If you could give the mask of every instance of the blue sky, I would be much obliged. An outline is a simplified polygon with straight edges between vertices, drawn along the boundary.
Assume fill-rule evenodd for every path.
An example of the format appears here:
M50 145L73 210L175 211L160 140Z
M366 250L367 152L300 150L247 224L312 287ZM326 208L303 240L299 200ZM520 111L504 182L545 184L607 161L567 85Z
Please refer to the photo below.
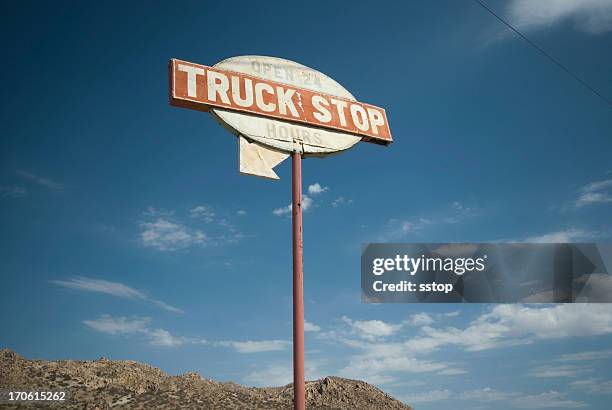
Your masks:
M257 54L289 58L329 74L361 100L386 108L395 141L388 149L364 143L334 158L304 160L304 191L312 201L304 216L307 378L336 375L366 380L420 409L473 408L605 408L612 394L612 309L607 305L365 305L360 302L359 256L362 243L378 241L429 242L515 240L546 241L609 241L612 231L612 108L515 36L473 1L384 3L310 2L306 3L234 2L230 7L208 2L85 4L15 2L3 5L0 41L4 50L0 179L1 245L0 344L30 358L129 359L147 362L173 374L194 370L209 378L253 385L281 385L291 380L291 220L278 211L290 203L290 161L277 166L278 183L237 174L237 141L206 114L168 106L167 61L173 57L208 65L234 55ZM605 0L512 1L487 3L606 96L612 98L612 4Z

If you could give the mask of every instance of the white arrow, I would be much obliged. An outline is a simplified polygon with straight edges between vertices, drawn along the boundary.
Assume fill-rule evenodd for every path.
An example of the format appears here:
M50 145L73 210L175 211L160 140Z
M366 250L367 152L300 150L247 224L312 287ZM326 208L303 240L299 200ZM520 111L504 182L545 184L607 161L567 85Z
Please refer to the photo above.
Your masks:
M239 136L239 155L240 173L278 180L279 178L272 168L273 168L284 160L289 157L289 154L284 153L267 148L254 142L250 142L242 136Z

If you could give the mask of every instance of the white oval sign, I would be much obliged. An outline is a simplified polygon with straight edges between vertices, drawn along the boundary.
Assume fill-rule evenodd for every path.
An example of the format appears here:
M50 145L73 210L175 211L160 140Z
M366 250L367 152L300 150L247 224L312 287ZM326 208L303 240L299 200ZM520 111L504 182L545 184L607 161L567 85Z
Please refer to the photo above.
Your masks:
M237 136L241 136L276 150L287 152L299 152L306 156L319 156L331 154L348 149L359 142L362 138L353 134L317 127L289 122L216 107L211 107L210 111L221 124ZM239 56L226 59L214 65L214 68L240 73L321 93L340 98L344 100L356 101L352 94L333 79L318 71L292 61L279 58L263 56Z

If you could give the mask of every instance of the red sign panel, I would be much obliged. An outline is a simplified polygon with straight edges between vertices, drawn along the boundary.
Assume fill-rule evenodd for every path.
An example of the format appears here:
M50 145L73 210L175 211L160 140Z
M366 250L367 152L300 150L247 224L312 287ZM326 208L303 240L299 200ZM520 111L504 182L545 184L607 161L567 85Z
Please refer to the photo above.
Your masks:
M234 72L178 60L172 59L169 66L170 84L170 103L175 106L207 111L211 107L218 107L276 119L306 124L317 127L336 130L362 136L364 141L387 145L393 141L384 109L372 105L285 84L242 73Z

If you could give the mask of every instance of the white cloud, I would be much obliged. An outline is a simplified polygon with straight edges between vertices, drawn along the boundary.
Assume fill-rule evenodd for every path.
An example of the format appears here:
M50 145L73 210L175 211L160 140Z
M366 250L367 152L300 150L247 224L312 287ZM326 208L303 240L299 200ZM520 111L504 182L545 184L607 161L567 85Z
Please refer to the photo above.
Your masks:
M279 363L274 363L266 364L263 368L259 368L247 374L243 379L244 384L255 386L264 386L268 387L273 386L283 386L293 382L293 370L290 362L281 362ZM305 360L305 380L314 380L322 377L322 375L317 362L312 360Z
M455 201L451 204L451 208L456 211L456 217L460 219L464 218L468 218L476 215L477 211L476 209L469 207L468 207L457 201Z
M352 199L346 199L342 196L339 197L332 201L332 207L336 208L346 204L350 204L354 202L353 201Z
M396 240L419 231L431 223L431 221L423 222L422 218L415 220L409 220L389 219L386 224L381 235L378 237L378 241L384 242Z
M420 225L418 225L412 222L406 221L402 221L399 225L400 229L402 233L407 233L419 229Z
M291 342L284 340L237 341L210 341L201 338L177 336L173 335L170 331L159 328L154 329L150 327L151 318L147 317L115 317L107 314L103 314L96 319L82 321L86 326L98 332L111 335L131 335L138 334L147 341L149 345L160 347L176 347L188 344L195 345L205 345L215 347L219 346L232 348L237 352L243 354L278 351L282 351L286 350L291 346Z
M515 399L512 404L514 407L528 409L553 408L557 409L562 408L576 408L587 407L587 404L582 402L570 400L566 398L566 394L551 390L551 391L535 395L524 395Z
M564 304L558 305L495 305L463 327L445 327L446 321L440 321L440 327L434 328L434 322L416 329L400 324L389 323L381 320L356 320L342 317L337 328L329 331L318 330L313 336L321 340L328 340L355 350L344 367L339 372L341 376L360 379L379 384L398 382L401 373L433 373L439 375L457 375L467 373L457 363L429 360L421 357L444 347L454 346L470 351L476 351L530 343L540 340L557 339L612 334L612 306L603 304ZM162 329L149 328L149 318L113 318L107 315L93 321L85 321L86 326L99 331L112 334L140 334L151 345L170 347L192 344L203 344L228 347L239 353L249 353L283 351L290 348L291 342L283 340L236 341L205 342L201 340L176 336ZM594 360L610 355L607 351L600 351L560 356L561 365L536 368L530 375L540 377L570 377L569 370L581 371L582 367L571 368L566 366L565 362L572 366L577 361ZM582 404L566 398L543 393L543 400L548 399L549 407L554 407L551 403L560 403L558 407L577 407ZM258 369L249 375L251 381L258 380L265 385L271 385L272 381L262 382L265 372L272 369ZM495 391L481 392L493 400ZM517 402L517 407L526 408L527 402ZM405 338L400 330L410 332ZM474 401L477 393L471 392Z
M419 326L429 325L433 323L434 319L428 314L424 312L414 314L410 316L410 317L406 322L407 324L418 327Z
M612 203L612 179L607 179L609 180L598 181L588 184L581 188L579 196L576 202L576 206L579 207L601 203Z
M578 229L569 229L565 230L552 232L537 236L529 237L524 240L524 242L533 243L561 243L576 242L587 241L595 239L599 236L597 233Z
M45 188L54 191L61 191L64 189L64 185L60 183L51 180L34 174L23 171L17 171L18 175L27 180Z
M552 361L552 363L536 367L528 374L533 377L544 378L568 378L583 377L585 373L589 373L595 370L591 367L597 362L612 358L612 350L600 350L598 351L586 351L568 354L564 354ZM573 383L578 387L582 382Z
M408 346L405 341L387 342L388 338L399 338L399 330L403 328L403 324L392 324L377 320L353 320L342 316L341 321L348 329L341 327L330 331L317 333L319 338L342 344L353 349L357 349L358 353L352 355L347 365L339 371L339 376L363 380L376 384L386 384L398 382L397 373L411 373L434 372L440 375L455 375L467 373L466 371L457 367L455 363L416 359L415 355L427 353L426 351L420 351L418 346Z
M596 181L588 184L584 186L581 190L584 192L594 192L608 189L612 189L612 179L607 179L609 180Z
M283 364L272 364L261 370L255 370L246 375L243 379L245 383L256 386L282 386L292 382L293 374L291 366Z
M156 329L148 332L149 342L151 345L165 347L174 347L179 346L185 343L185 339L173 336L171 333L166 330L162 329Z
M51 283L68 288L77 290L88 291L107 294L124 298L139 299L146 299L146 296L141 292L125 285L121 283L83 277L75 277L68 280L52 280Z
M88 320L82 321L85 325L98 332L112 335L123 334L145 333L148 331L147 327L151 319L147 317L135 317L131 318L125 317L114 317L107 314L102 314L99 318L92 320Z
M307 189L307 194L303 194L302 199L302 207L303 211L307 211L313 206L315 202L313 197L320 195L329 190L329 187L324 187L318 183L314 183L316 184L309 185ZM281 216L290 215L292 211L292 204L289 204L283 207L276 208L271 212L277 216ZM339 197L331 202L332 207L337 207L344 204L348 204L354 202L350 199L346 199L343 197Z
M281 208L275 208L272 212L274 215L279 216L287 215L291 213L292 209L292 204L290 204L286 206Z
M277 216L282 216L291 214L292 210L292 204L290 204L286 206L285 207L277 208L272 211L273 214ZM302 195L302 210L305 212L309 210L313 204L313 202L312 198L306 195Z
M316 184L309 185L307 189L308 194L312 195L316 195L321 194L329 190L329 187L324 187L319 184L320 183L314 183Z
M517 304L515 305L497 305L474 320L466 328L449 327L435 328L431 326L422 326L418 335L407 339L390 343L360 343L342 338L336 333L323 333L322 336L328 336L349 345L366 351L368 357L383 357L397 355L418 355L427 354L445 346L457 346L469 351L478 351L532 343L538 340L548 340L575 337L586 337L612 334L612 304L569 304L547 305L543 307L535 307ZM353 334L355 330L354 323L362 323L343 317L343 322L349 324ZM395 334L391 331L377 333L378 336ZM383 330L386 326L380 326Z
M263 340L259 341L226 341L218 342L217 344L222 346L231 347L239 353L256 353L274 351L280 351L287 350L291 346L291 342L283 340Z
M96 319L82 321L86 326L98 332L113 335L127 335L140 334L151 346L164 347L178 347L186 344L197 345L206 345L216 347L229 347L242 354L266 352L287 350L291 346L291 342L284 340L237 341L209 341L205 339L199 338L176 336L167 330L159 328L152 329L149 325L152 320L148 317L115 317L105 314L100 316Z
M570 365L546 365L537 367L528 374L533 377L542 378L556 378L571 377L575 377L579 376L584 373L591 370L582 366Z
M144 211L143 210L143 215L149 217L153 218L158 217L170 217L174 216L176 212L173 210L169 210L161 208L157 208L150 206Z
M463 222L477 216L478 212L477 209L465 206L457 201L455 201L440 211L426 218L422 217L403 219L397 219L393 218L388 220L384 226L382 234L378 237L377 241L385 242L397 240L409 235L417 233L431 227L449 224L455 224Z
M468 373L466 371L457 367L455 363L419 359L414 357L414 352L410 352L402 348L401 344L389 343L372 343L365 346L361 346L362 352L353 356L347 365L339 371L339 376L355 379L363 380L375 384L388 384L398 382L398 378L397 373L435 373L439 375L456 375ZM349 342L349 346L354 347L356 346Z
M353 320L342 316L340 323L344 326L317 333L317 337L355 350L348 363L341 371L342 375L380 384L397 382L396 372L433 372L440 375L461 374L467 372L455 363L425 360L419 357L428 355L445 347L457 347L471 352L529 344L542 340L587 337L612 334L612 304L567 304L534 306L533 305L495 305L464 327L423 325L417 329L417 334L407 337L400 331L414 329L377 320ZM556 370L558 378L564 370L569 377L570 368L550 368L532 372L534 376L552 377ZM578 360L578 357L569 356L564 360Z
M570 387L582 390L588 393L593 394L612 395L612 380L604 380L597 378L588 378L590 379L578 380L574 381L570 383Z
M612 350L601 350L597 351L588 351L561 355L558 361L568 362L583 361L595 361L608 359L612 357Z
M414 373L430 372L443 371L447 370L447 364L438 362L417 359L410 357L387 357L380 360L366 359L362 359L351 361L347 367L340 372L346 375L349 370L352 375L365 375L371 373L375 374L383 372L396 372L398 371Z
M458 317L461 313L461 311L450 311L452 312L445 313L444 316L447 317Z
M345 377L351 379L363 380L371 384L379 385L396 383L401 380L396 373L428 373L435 372L439 374L447 370L447 364L433 361L416 359L412 357L404 357L398 356L394 357L374 358L361 355L356 355L351 359L347 365L338 372L341 377Z
M366 321L352 320L344 315L341 319L344 323L348 324L356 335L361 338L372 339L380 337L384 337L392 335L400 330L402 326L401 324L392 324L379 320L364 320Z
M213 222L215 216L216 216L211 207L204 205L200 205L190 209L189 213L191 218L196 218L202 220L207 223Z
M155 248L162 251L173 251L195 247L202 247L236 243L246 236L226 218L219 218L208 205L199 205L189 210L189 218L180 218L175 211L171 211L149 207L143 214L147 219L139 223L140 231L140 241L145 246ZM209 224L216 221L216 226L207 226L207 232L213 232L212 236L197 227L203 223Z
M306 195L304 195L302 199L302 207L303 211L308 211L306 210L310 209L313 204L313 202L312 198L311 198Z
M444 345L456 345L465 347L469 351L483 350L512 345L531 343L536 340L551 339L557 339L571 337L604 335L612 333L612 305L604 304L561 304L539 308L520 305L497 305L488 313L483 314L464 329L459 329L450 327L443 329L423 328L426 337L419 337L415 339L422 344L434 349Z
M412 394L405 396L402 400L408 403L424 403L448 400L451 396L451 391L447 389L441 390L433 390L425 392Z
M456 394L447 389L433 390L427 392L412 394L402 397L403 401L410 403L423 403L458 399L468 401L473 401L485 403L504 402L515 408L533 409L550 408L578 408L587 407L586 403L581 402L568 399L566 394L555 391L550 391L538 394L531 395L514 392L505 392L487 387L481 389L469 390L462 393ZM453 407L457 407L455 402Z
M238 210L237 213L238 216L243 216L247 215L247 211L242 209L240 210Z
M463 400L484 402L505 401L512 397L516 396L516 393L509 393L500 391L489 387L485 387L485 388L466 391L460 394L458 397Z
M105 294L128 299L140 300L150 302L166 310L178 313L183 313L183 311L162 301L154 299L149 297L143 292L130 287L122 283L84 277L74 277L67 280L51 280L50 282L56 285L75 290Z
M225 218L218 219L218 225L222 227L225 231L222 235L216 236L218 237L212 239L212 242L219 243L236 243L242 239L246 236L241 232L231 223Z
M304 331L307 332L318 332L321 330L320 326L316 325L316 324L306 321L304 323Z
M385 383L389 388L393 388L400 387L404 388L407 387L411 388L414 387L418 387L427 385L426 381L420 380L411 379L409 380L401 380L393 382Z
M174 336L169 331L162 329L150 329L149 325L152 320L148 317L114 317L108 314L104 314L95 319L82 321L85 325L94 330L101 333L113 335L129 335L140 334L151 346L168 347L176 347L188 342L203 344L203 340L190 339Z
M612 3L608 0L540 0L536 1L528 0L513 0L508 6L509 21L520 30L535 30L549 28L555 25L567 22L571 22L578 30L592 34L601 34L612 30Z
M23 196L27 194L27 189L22 187L14 186L9 186L5 187L0 187L0 197L7 198L18 198Z
M147 300L163 309L177 313L184 313L184 311L180 309L166 303L160 300L152 299L147 299Z
M583 192L578 199L576 203L578 207L600 203L612 203L612 195L607 193L595 192Z
M436 373L439 375L453 376L456 375L466 374L468 373L466 370L458 368L447 368L449 369L445 369L438 372Z
M208 241L206 234L200 230L190 228L181 224L172 222L163 218L159 218L148 222L141 222L140 225L142 231L140 235L143 246L152 247L164 251L173 251L195 245L205 245Z

